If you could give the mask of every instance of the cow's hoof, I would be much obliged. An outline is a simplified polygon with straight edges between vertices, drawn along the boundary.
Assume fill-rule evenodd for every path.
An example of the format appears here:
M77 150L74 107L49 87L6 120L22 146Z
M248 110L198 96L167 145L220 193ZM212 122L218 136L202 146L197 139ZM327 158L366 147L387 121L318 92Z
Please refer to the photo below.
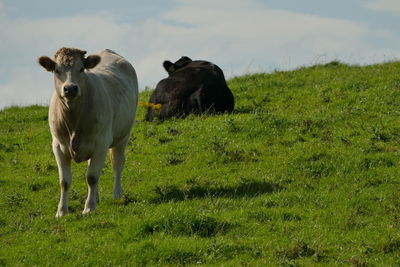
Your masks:
M68 209L59 209L57 212L55 217L58 218L59 218L67 214L68 214Z
M123 192L122 188L118 188L120 189L114 189L113 194L113 199L118 199L122 198L123 194Z
M88 214L94 211L96 209L94 208L90 208L88 207L84 209L82 213L84 215Z

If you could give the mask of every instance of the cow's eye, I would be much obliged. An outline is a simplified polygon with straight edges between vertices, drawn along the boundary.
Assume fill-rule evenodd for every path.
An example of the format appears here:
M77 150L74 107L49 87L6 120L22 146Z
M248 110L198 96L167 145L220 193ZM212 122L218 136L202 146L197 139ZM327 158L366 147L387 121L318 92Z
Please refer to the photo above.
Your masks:
M57 69L55 69L55 74L60 75L60 71Z
M84 70L84 69L83 66L80 70L81 74Z

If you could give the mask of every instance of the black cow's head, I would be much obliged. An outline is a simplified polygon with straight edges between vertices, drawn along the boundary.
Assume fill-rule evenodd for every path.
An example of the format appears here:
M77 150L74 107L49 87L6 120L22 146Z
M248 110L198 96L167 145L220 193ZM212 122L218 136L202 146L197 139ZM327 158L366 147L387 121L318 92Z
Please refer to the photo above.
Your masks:
M173 62L167 60L163 62L163 66L168 73L170 75L177 70L184 67L193 60L186 56L182 56L181 58L174 63L171 63Z

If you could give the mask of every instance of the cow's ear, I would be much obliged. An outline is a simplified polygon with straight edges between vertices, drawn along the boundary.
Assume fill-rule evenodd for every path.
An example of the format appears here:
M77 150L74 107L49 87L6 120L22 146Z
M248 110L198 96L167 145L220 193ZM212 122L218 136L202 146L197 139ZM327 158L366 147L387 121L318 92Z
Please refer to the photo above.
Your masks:
M186 56L182 56L180 60L184 60L185 62L190 61L192 61L192 59Z
M101 61L101 57L97 55L92 55L88 56L88 57L84 59L84 65L85 69L89 69L93 68Z
M168 73L170 74L174 72L175 71L175 67L173 63L169 61L164 61L163 64L163 66Z
M41 66L47 70L47 71L52 72L55 70L56 64L52 59L46 56L42 56L38 58L38 62Z

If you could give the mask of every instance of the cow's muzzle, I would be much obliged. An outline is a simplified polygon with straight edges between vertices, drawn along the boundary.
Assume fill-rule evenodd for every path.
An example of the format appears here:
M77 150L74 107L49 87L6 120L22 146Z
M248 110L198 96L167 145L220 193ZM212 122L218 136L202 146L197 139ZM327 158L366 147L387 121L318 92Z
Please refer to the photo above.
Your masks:
M70 99L76 97L78 95L78 91L79 89L77 85L67 85L63 87L63 93L65 97Z

